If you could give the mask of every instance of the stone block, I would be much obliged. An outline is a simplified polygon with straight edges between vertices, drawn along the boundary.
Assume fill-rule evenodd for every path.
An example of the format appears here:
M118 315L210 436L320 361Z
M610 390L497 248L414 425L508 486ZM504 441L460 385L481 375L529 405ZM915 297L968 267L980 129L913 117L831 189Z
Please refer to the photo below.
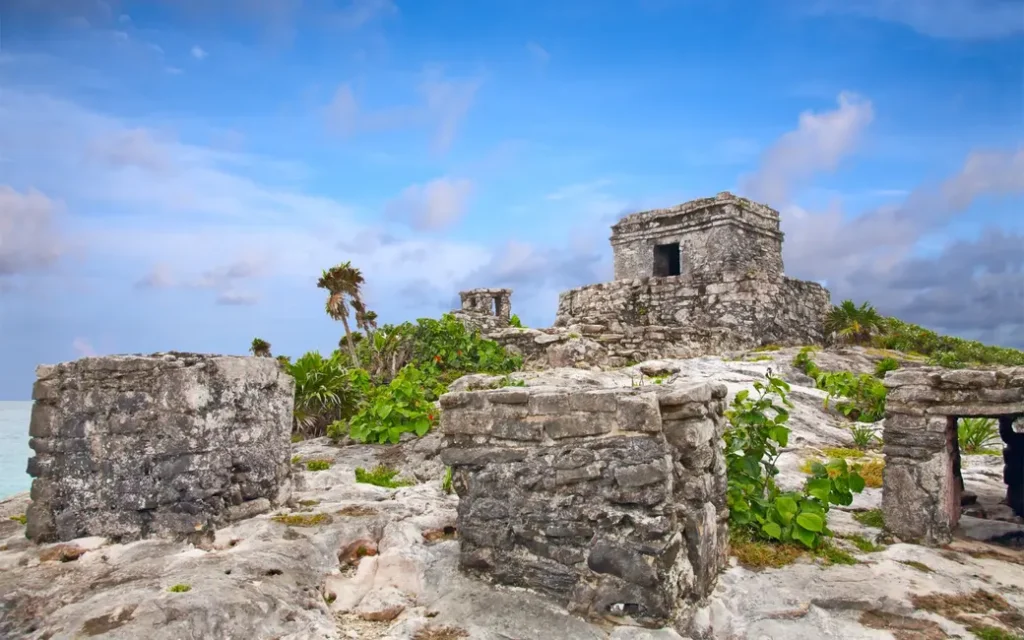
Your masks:
M178 537L222 525L239 513L230 511L231 496L239 492L258 504L275 505L287 498L294 382L273 359L185 354L159 354L152 356L117 356L87 359L41 368L30 430L35 457L28 462L33 477L33 502L28 514L28 536L39 543L90 535L128 541L149 535Z
M568 438L594 436L610 433L615 428L614 416L602 413L574 413L550 417L544 423L544 429L550 438L558 440Z

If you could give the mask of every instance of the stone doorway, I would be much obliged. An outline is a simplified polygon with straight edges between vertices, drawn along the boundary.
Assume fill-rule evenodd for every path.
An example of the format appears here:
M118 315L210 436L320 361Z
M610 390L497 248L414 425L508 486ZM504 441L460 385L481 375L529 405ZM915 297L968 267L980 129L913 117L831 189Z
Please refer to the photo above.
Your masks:
M963 514L986 519L1013 521L1017 518L1024 518L1024 420L1020 416L1008 415L995 417L973 416L950 416L947 420L947 432L954 477L952 503L960 505ZM962 456L974 453L981 457L973 459L984 461L983 467L990 467L995 461L1001 468L1002 485L997 492L993 491L992 483L985 483L981 486L973 486L963 478Z
M655 277L676 276L681 275L681 256L679 243L671 243L667 244L659 244L654 247L654 267L653 274Z
M904 541L940 545L950 542L961 519L961 503L965 490L971 491L970 481L964 486L963 456L958 443L958 422L962 417L994 419L999 426L999 438L1005 443L1001 466L997 457L992 462L991 477L1003 471L1005 500L1019 509L1024 498L1024 435L1016 431L1024 422L1024 367L989 370L951 370L933 367L921 367L893 372L886 376L885 383L889 389L883 438L886 463L883 479L883 509L886 528Z

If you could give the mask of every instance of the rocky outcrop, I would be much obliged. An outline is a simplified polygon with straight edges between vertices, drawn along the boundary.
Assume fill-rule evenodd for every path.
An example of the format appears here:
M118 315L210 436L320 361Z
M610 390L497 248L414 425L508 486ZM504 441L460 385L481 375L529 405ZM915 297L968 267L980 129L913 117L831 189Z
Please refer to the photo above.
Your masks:
M887 527L901 539L929 544L944 544L951 541L960 516L961 487L959 481L958 417L991 417L1006 423L1002 430L1012 432L1011 423L1024 415L1024 367L995 370L950 370L933 367L922 367L917 369L892 372L885 377L885 384L888 389L884 435L886 462L883 504ZM1015 450L1008 447L1006 479L1011 482L1010 497L1023 490L1014 474Z
M463 638L474 640L557 638L569 640L681 640L677 631L591 623L570 614L551 599L525 590L489 584L458 570L461 540L457 526L458 498L442 489L438 436L392 446L333 446L325 439L292 444L294 495L287 505L219 528L212 543L150 539L121 543L95 537L41 545L26 539L22 519L29 496L0 501L0 637L32 640L101 637L116 640L202 638L309 640ZM881 505L881 489L868 488L847 507L834 506L828 516L836 547L850 553L856 565L832 564L808 555L787 566L760 571L743 568L734 557L685 636L697 640L831 639L888 640L923 628L921 638L970 637L963 624L922 610L915 597L966 597L979 591L997 596L981 602L1004 608L970 615L981 623L1009 629L1016 611L1024 611L1024 551L960 538L944 549L888 543L881 530L863 524L852 516ZM779 461L781 486L796 489L805 479L799 463L829 447L852 444L843 418L823 408L824 393L805 384L788 365L796 349L767 353L653 362L610 372L563 369L512 374L529 387L617 390L635 385L644 392L697 376L726 387L729 399L762 378L769 366L792 382L791 440ZM995 455L964 455L964 483L988 512L1005 510L1001 460ZM356 467L370 468L381 461L399 467L405 477L421 479L416 486L388 489L354 482ZM1022 524L962 516L957 537L1006 540L1024 530ZM847 354L821 351L815 360L838 370L871 370L872 353L854 348ZM473 376L458 380L455 389L486 388L502 377ZM320 472L305 469L305 460L329 460L331 467ZM843 536L855 536L882 545L865 551Z
M725 463L722 440L725 385L682 381L674 385L586 390L567 384L456 392L442 396L443 461L453 468L453 485L459 496L460 566L502 584L529 588L553 598L571 611L592 618L617 617L655 627L674 623L685 629L696 607L708 596L726 559Z
M47 542L98 535L115 540L130 540L152 536L212 536L213 529L230 521L265 511L287 499L289 488L289 458L294 382L273 359L169 353L150 356L117 356L93 358L38 368L30 430L30 447L36 452L27 469L34 478L27 533L34 541Z

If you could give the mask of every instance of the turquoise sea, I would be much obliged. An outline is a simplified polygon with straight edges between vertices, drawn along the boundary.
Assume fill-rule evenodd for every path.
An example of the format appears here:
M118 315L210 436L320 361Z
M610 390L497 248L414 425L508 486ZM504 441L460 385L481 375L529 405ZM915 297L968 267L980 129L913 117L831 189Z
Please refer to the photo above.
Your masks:
M0 499L28 490L31 485L31 478L26 472L27 462L32 453L28 445L28 429L32 405L32 401L0 401Z

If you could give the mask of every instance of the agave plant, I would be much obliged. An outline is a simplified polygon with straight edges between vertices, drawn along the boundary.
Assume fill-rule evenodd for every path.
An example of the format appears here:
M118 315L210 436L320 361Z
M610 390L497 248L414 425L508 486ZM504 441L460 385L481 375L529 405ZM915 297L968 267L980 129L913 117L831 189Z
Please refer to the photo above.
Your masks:
M306 437L316 437L324 434L328 425L335 421L351 417L366 393L365 384L355 378L362 370L346 368L343 354L337 350L327 359L315 351L304 354L293 363L281 363L295 380L295 396L294 413L295 429Z
M825 329L826 333L841 340L857 344L867 343L873 336L882 331L885 325L884 318L869 303L865 302L858 306L850 300L844 300L841 304L832 308L825 321Z
M1001 441L997 423L994 419L981 417L963 418L959 420L957 432L960 449L966 454L977 454L997 449Z

